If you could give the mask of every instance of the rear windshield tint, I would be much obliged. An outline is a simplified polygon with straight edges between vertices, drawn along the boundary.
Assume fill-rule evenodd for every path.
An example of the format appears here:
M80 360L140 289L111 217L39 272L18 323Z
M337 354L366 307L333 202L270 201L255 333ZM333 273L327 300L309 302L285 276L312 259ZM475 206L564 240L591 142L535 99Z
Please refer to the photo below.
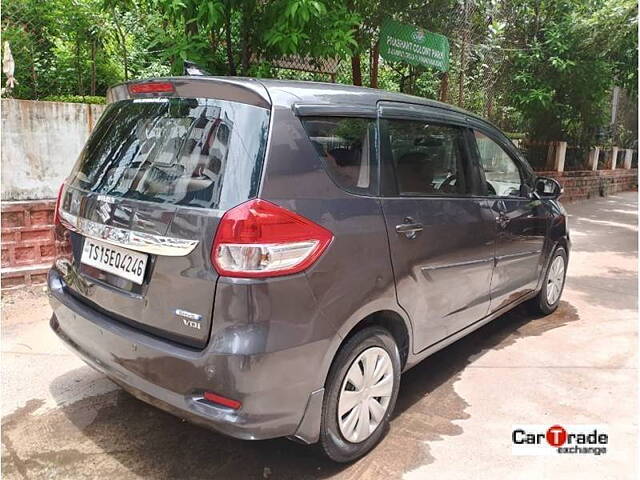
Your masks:
M151 99L118 101L108 107L81 153L71 177L71 185L84 190L116 197L194 207L227 209L257 195L268 133L269 110L240 103L210 99L176 99Z

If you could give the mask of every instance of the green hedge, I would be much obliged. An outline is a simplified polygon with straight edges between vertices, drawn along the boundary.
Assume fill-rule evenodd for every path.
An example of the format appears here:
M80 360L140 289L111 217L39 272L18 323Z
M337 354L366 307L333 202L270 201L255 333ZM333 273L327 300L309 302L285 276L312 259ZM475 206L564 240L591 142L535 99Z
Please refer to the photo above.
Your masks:
M74 103L97 104L106 104L106 97L98 96L91 96L69 95L55 95L51 96L47 96L41 100L47 101L64 102Z

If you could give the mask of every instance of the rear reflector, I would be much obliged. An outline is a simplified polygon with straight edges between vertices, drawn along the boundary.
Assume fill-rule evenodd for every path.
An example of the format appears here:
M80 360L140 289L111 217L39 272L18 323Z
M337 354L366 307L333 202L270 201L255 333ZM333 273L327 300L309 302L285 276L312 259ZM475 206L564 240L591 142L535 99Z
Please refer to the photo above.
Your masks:
M210 392L204 392L204 399L210 402L214 403L231 408L236 410L241 407L241 403L235 400L230 399Z
M144 83L136 83L128 85L128 90L131 95L154 93L175 93L175 88L172 82L146 82Z
M225 276L249 278L289 275L303 271L314 263L322 254L334 238L330 231L295 213L264 200L256 199L242 204L226 212L220 221L211 252L211 260L218 273Z

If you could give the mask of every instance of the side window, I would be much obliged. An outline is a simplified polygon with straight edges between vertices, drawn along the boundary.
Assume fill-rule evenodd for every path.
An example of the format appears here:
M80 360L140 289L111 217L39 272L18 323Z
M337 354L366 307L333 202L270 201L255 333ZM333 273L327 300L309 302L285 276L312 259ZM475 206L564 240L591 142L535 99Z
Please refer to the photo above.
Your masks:
M388 151L385 156L394 166L398 194L402 196L428 196L433 195L452 196L469 194L471 190L467 172L469 163L464 152L464 134L461 128L411 120L384 120L388 139Z
M514 160L503 150L501 146L479 131L474 131L474 134L479 155L480 163L484 171L489 195L506 196L520 196L522 191L522 180L520 172Z
M376 170L373 165L375 161L375 119L362 118L329 117L304 117L302 121L305 131L319 155L323 158L326 170L339 187L351 192L367 194L375 192L373 187L377 186L372 176Z

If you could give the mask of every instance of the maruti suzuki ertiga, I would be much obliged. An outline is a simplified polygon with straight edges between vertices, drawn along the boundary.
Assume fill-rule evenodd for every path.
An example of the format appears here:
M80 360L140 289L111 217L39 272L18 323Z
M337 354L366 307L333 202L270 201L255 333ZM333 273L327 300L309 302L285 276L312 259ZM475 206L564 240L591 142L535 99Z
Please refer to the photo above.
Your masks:
M53 308L52 329L84 360L137 397L184 418L240 439L262 439L285 436L308 444L317 443L334 461L349 462L367 453L385 433L397 398L400 375L423 359L526 300L544 314L557 309L563 287L570 243L558 184L550 178L537 178L514 145L493 125L465 111L423 98L334 84L187 76L125 83L109 89L107 107L60 192L57 210L58 230L70 240L72 256L58 258L48 276Z

